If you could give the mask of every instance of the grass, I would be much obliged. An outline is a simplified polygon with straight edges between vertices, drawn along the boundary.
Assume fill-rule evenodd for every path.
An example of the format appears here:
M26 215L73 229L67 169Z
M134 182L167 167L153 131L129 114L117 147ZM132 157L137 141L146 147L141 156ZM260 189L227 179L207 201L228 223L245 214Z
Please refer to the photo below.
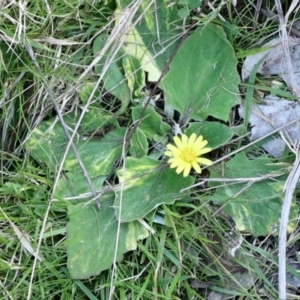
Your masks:
M85 279L72 279L67 264L67 227L69 222L67 208L70 203L63 198L58 202L50 201L59 177L59 163L53 169L32 156L25 146L34 131L42 122L59 116L53 105L53 99L63 117L71 112L80 114L84 105L88 104L88 109L97 104L100 96L106 97L101 109L103 115L116 120L128 129L132 123L130 108L118 116L120 101L105 89L92 65L95 56L93 52L93 41L100 34L113 32L115 1L33 1L29 3L2 1L0 5L0 75L1 79L0 96L1 161L0 202L0 299L186 299L206 299L212 290L231 295L235 299L274 299L278 297L276 285L278 240L276 236L255 237L245 232L239 233L231 219L204 196L212 192L207 187L195 189L185 200L158 207L145 218L149 226L156 233L138 242L136 250L125 253L122 261L114 263L110 269ZM216 7L206 7L198 21L202 23L211 22L223 26L228 39L239 59L239 68L247 55L278 30L278 23L259 14L257 19L252 5L243 3L234 7L231 0L220 7L219 15L214 12ZM212 159L216 160L236 150L248 141L242 138L240 142L232 142L214 151ZM226 236L230 231L244 240L237 257L233 258L228 255L230 239ZM253 282L246 289L237 281L241 266L251 274L255 274ZM288 245L289 249L298 249L298 230L297 226ZM91 89L86 89L87 84L101 94L90 98ZM233 113L228 122L233 125L236 121ZM110 47L106 54L114 55L114 47ZM82 78L83 73L90 68L88 74ZM163 120L167 120L166 114L161 113ZM87 97L82 96L83 91L88 91ZM209 176L209 171L205 171L203 176ZM186 26L192 21L188 17ZM149 84L148 93L153 88ZM272 7L267 1L266 6Z

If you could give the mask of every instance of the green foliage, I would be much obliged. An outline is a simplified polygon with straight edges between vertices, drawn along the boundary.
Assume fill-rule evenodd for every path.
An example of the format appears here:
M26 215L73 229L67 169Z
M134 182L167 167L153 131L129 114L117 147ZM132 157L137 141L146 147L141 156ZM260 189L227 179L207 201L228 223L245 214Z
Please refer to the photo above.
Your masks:
M170 125L162 121L162 117L155 111L153 107L147 107L144 114L139 126L140 130L142 130L148 139L152 140L163 137L166 134L171 133L171 130ZM139 106L138 106L132 109L132 117L133 121L138 121L143 110L143 107Z
M227 126L219 122L210 122L204 121L202 122L197 122L191 123L184 133L190 136L192 133L196 133L198 136L201 135L205 138L204 139L208 141L208 145L207 146L213 149L215 149L228 142L229 142L233 135L233 131Z
M131 141L130 152L131 157L140 158L146 155L148 151L149 144L147 139L146 136L142 130L138 128L136 132L134 134Z
M122 260L123 254L131 250L135 250L137 246L137 240L147 238L148 232L139 222L132 222L120 225L118 229L118 223L114 215L114 210L112 207L114 199L113 192L102 197L102 208L100 211L94 203L88 205L84 203L69 206L68 211L69 218L68 235L68 243L67 247L69 256L68 263L69 270L73 278L86 278L98 274L102 271L110 268L112 262L116 257L116 261ZM117 248L117 253L114 252Z
M140 62L142 69L148 73L148 81L157 81L166 63L171 56L179 41L178 38L181 32L180 28L181 22L177 14L177 10L175 5L169 5L168 1L161 1L156 9L152 5L150 9L146 9L152 1L150 0L143 0L132 22L134 24L138 21L138 26L133 26L131 30L126 37L126 40L123 47L127 54L129 54L136 58ZM132 4L132 0L118 0L118 8L115 13L119 20L121 18L122 12L128 5ZM143 18L139 17L143 14Z
M103 194L100 199L104 206L103 210L97 211L94 204L87 204L82 203L69 207L68 246L68 264L73 278L84 278L97 274L110 267L115 259L120 260L127 251L135 249L138 240L147 236L145 232L141 235L129 229L137 226L135 222L146 217L156 208L164 204L170 204L185 199L179 192L193 184L195 177L182 178L174 169L166 168L162 161L162 156L166 144L172 135L171 126L153 106L144 107L139 104L132 108L131 122L138 122L141 117L138 129L131 139L129 152L125 154L123 165L118 171L114 169L115 161L120 158L126 137L126 128L120 127L117 118L109 115L100 93L96 90L94 104L90 106L81 123L81 131L74 142L96 189ZM226 40L225 35L218 26L209 25L199 28L188 37L171 63L169 71L161 83L166 99L166 104L180 113L180 123L189 125L183 132L189 136L193 133L204 136L211 148L215 149L229 142L234 132L227 126L217 121L213 122L205 121L209 115L222 120L227 120L232 107L240 102L237 94L239 79L236 68L236 61L231 46ZM239 230L246 230L257 236L271 233L279 217L281 201L277 191L280 183L276 185L269 180L261 180L253 183L248 187L246 182L226 186L217 189L213 195L203 197L212 200L217 205L224 205L224 211L234 219ZM128 99L139 98L141 103L146 94L141 93L141 88L146 82L141 67L144 63L140 56L123 55L121 49L114 62L109 67L103 78L105 88L122 103L116 115L125 110L129 104ZM56 170L66 150L67 140L60 124L53 125L53 119L41 124L32 134L27 144L27 149L34 158L47 164L49 169ZM85 195L91 191L71 149L69 150L63 165L64 175L60 180L54 196L61 200L71 197L89 203L93 197ZM266 175L280 170L281 166L274 164L264 156L250 161L241 153L227 163L224 171L218 170L218 166L211 170L211 178L218 178L222 173L225 178L249 178ZM118 177L118 184L108 190L112 191L107 202L103 186L106 180L115 170ZM80 97L83 103L87 103L89 96L93 91L93 83L86 83L80 93ZM107 38L100 35L94 41L94 56L101 52ZM154 32L143 23L135 28L133 32ZM97 73L102 74L106 58L102 57L95 68ZM152 64L158 66L167 61L166 57L152 57ZM65 118L71 128L75 126L77 118L70 115ZM120 238L117 255L106 256L114 249L118 234ZM101 256L100 263L94 264L96 253ZM81 264L85 257L89 257L89 263ZM84 227L91 234L84 236ZM147 16L153 23L153 15ZM107 126L111 130L102 132ZM144 43L144 50L149 49ZM102 136L97 139L97 132ZM128 249L128 238L131 245ZM149 148L154 142L154 148ZM121 227L116 226L120 221Z
M134 226L132 222L144 217L157 207L163 204L171 204L181 199L180 190L191 185L195 181L193 177L183 178L177 175L173 169L163 167L159 160L147 157L149 143L157 141L165 143L164 137L171 134L170 124L162 121L161 115L152 107L147 107L138 129L131 141L130 154L134 157L126 157L124 167L118 170L119 184L114 190L115 196L111 196L110 202L113 208L108 206L98 213L93 205L78 204L69 208L68 245L68 263L71 274L74 278L84 278L97 274L110 267L115 258L120 261L124 253L137 247L127 248L129 238L134 246L141 235L136 235L125 226ZM125 128L120 127L114 118L102 115L105 109L100 107L102 102L100 96L97 92L94 96L99 105L91 105L82 122L80 134L74 141L79 153L96 189L100 191L107 177L113 169L115 160L120 157L125 136ZM45 163L54 171L65 153L68 140L65 136L63 129L59 124L53 125L53 119L41 124L33 133L27 144L27 149L36 159ZM91 196L87 198L82 195L89 192L89 187L81 171L73 152L70 149L63 164L65 173L53 195L59 199L74 197L86 201L92 200ZM232 136L232 132L227 126L209 122L195 122L186 130L187 134L195 133L204 135L206 139L210 141L210 146L215 148L227 142ZM80 93L82 102L86 103L93 88L93 84L86 84ZM137 106L132 109L132 121L135 122L139 120L143 107ZM118 245L118 253L116 257L112 253L108 258L107 253L111 253L115 245L117 234L122 237ZM96 133L106 126L112 126L112 130L97 139ZM71 116L66 116L66 121L71 128L75 126L77 119ZM118 97L125 109L128 104L127 98ZM113 214L120 223L127 223L118 228L117 223L111 220ZM93 263L96 252L101 258L99 264ZM90 262L81 266L84 257L90 257ZM190 107L193 102L189 102L186 97L184 103ZM138 88L133 88L135 80L130 90L133 94ZM188 88L192 87L194 81L190 81ZM160 158L162 153L158 152L156 157ZM169 94L168 85L164 91ZM90 137L84 136L90 131ZM108 76L105 83L110 82ZM86 236L86 229L90 234Z
M114 58L108 55L104 55L101 50L102 50L107 40L107 35L101 34L94 40L93 47L93 52L95 57L100 56L101 58L95 68L96 73L103 76L103 81L105 89L111 94L117 97L122 103L121 107L118 112L119 114L124 113L131 99L131 92L127 83L124 70L122 73L122 56L124 55L124 51L120 50ZM103 69L105 67L108 69Z
M155 208L162 204L172 204L176 200L180 200L182 197L178 195L181 189L191 185L194 180L192 177L186 178L182 178L177 175L174 170L168 169L161 169L161 162L160 162L148 157L144 157L139 159L128 157L125 162L126 170L122 169L118 171L118 175L121 186L116 191L116 196L114 204L117 218L122 222L128 222L142 218Z
M264 236L273 233L280 219L280 214L282 205L282 201L284 197L283 188L286 176L283 177L285 165L275 163L265 155L255 158L249 160L243 151L224 165L217 165L211 172L211 178L219 178L221 173L224 178L233 180L220 187L218 181L210 186L218 186L213 196L206 196L217 205L222 205L225 212L232 217L240 231L246 231L255 236ZM297 210L294 204L293 212L291 218L297 217ZM296 225L290 222L290 231Z
M283 188L293 156L275 161L257 152L243 152L239 147L249 142L239 135L233 108L240 103L239 76L237 68L238 58L243 58L252 51L254 42L269 34L270 27L260 25L251 31L246 14L252 18L253 7L240 5L238 16L231 0L211 4L215 7L202 6L203 1L186 0L170 1L132 1L128 0L80 1L70 0L51 3L32 1L23 6L0 4L1 15L0 72L2 83L0 87L1 145L0 218L2 225L0 260L2 297L12 299L201 299L196 279L208 284L210 288L241 297L260 298L257 286L248 294L243 284L224 286L224 282L238 277L231 265L245 273L255 271L259 281L264 283L264 293L273 299L277 298L275 284L269 281L270 268L265 272L265 265L275 265L278 257L259 246L243 243L236 257L230 256L228 230L239 236L244 233L254 236L276 235L283 198ZM203 136L213 151L203 156L217 162L199 174L192 171L185 179L167 164L166 145L173 142L174 126L188 136L194 133ZM73 143L88 174L84 175L50 99L51 92L73 137ZM251 87L285 96L288 92L256 84L254 76ZM198 25L191 30L174 57L171 57L193 19ZM91 179L103 209L97 207L86 177ZM170 60L163 78L149 103L148 96ZM290 218L297 220L298 206L294 202ZM35 249L42 260L34 266ZM289 231L295 230L295 222L289 222ZM131 137L131 131L136 123L138 128ZM296 234L289 243L299 240ZM131 20L131 14L137 6L137 11ZM247 260L239 252L246 251ZM256 253L263 261L255 260ZM201 5L201 16L196 15ZM29 54L33 50L34 60ZM86 76L80 76L88 69Z
M237 60L234 55L232 47L228 42L222 29L214 25L209 25L197 28L186 40L171 63L169 72L164 78L160 86L165 91L166 103L181 113L187 119L205 120L209 115L225 121L228 120L230 110L240 102L238 94L238 86L240 79L236 69L237 65Z
M183 5L182 6L178 11L178 16L181 18L185 18L189 16L190 10L191 9L195 9L201 6L202 4L202 0L179 0L178 3L179 5Z
M125 132L124 128L117 127L101 138L92 137L88 138L82 136L74 142L81 158L96 189L101 189L106 178L113 169L115 160L121 155L123 139ZM62 126L58 123L53 127L53 120L43 122L32 134L26 146L27 149L34 158L45 163L49 169L54 171L61 162L67 146L67 140ZM73 150L70 147L63 166L65 172L64 177L60 179L58 188L54 194L59 198L77 196L90 191L89 187L74 154Z

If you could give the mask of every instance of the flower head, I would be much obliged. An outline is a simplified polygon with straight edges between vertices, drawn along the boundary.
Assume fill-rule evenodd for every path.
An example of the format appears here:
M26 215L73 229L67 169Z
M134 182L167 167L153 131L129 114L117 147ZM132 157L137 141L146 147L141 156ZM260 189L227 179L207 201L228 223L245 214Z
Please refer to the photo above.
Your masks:
M168 163L171 163L170 168L177 168L176 171L177 175L183 171L183 176L186 177L188 176L190 172L192 167L194 168L197 173L201 173L201 169L199 164L206 165L211 165L212 161L208 159L202 158L200 156L211 151L211 148L205 148L208 142L205 139L204 141L202 136L197 137L195 133L194 133L188 138L186 134L182 134L180 139L177 135L173 139L176 146L169 144L167 146L168 150L164 154L169 157Z

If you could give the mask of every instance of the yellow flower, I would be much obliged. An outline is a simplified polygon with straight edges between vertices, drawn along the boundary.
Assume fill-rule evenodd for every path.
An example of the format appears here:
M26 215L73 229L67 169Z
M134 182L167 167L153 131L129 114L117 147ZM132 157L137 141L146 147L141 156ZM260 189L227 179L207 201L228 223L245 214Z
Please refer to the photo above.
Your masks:
M182 134L180 139L177 135L173 139L175 143L176 147L174 145L170 144L167 145L168 150L164 154L169 157L168 163L171 163L170 168L177 168L176 171L177 175L183 171L183 176L186 177L188 176L190 172L192 167L194 168L197 173L201 173L201 169L199 164L206 165L211 165L212 161L208 159L202 158L200 156L211 151L211 148L205 148L208 142L205 139L204 141L202 136L197 137L195 133L194 133L188 138L186 134Z

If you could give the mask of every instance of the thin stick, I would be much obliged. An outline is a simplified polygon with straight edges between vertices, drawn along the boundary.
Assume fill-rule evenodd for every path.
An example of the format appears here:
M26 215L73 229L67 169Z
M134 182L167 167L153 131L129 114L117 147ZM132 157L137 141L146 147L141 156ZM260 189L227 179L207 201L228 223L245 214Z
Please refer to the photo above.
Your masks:
M286 299L286 255L287 233L287 228L289 219L289 215L292 201L293 194L297 183L300 176L300 160L298 152L294 151L296 155L296 159L294 163L294 166L286 182L285 189L285 196L281 216L279 236L279 273L278 278L279 282L278 285L279 299ZM278 13L282 43L287 62L288 71L291 81L292 88L297 97L300 97L300 89L295 77L291 59L290 54L288 42L288 37L286 27L287 20L284 16L280 0L275 0L275 3ZM282 133L282 136L286 143L288 144L286 140Z
M299 145L296 146L296 150L293 150L290 144L285 137L281 131L281 137L286 143L289 148L295 153L296 157L293 168L289 175L284 187L285 195L281 213L280 227L279 234L279 269L278 279L279 299L286 299L286 258L287 236L287 229L289 220L289 216L292 203L293 195L297 184L300 177L300 166Z

